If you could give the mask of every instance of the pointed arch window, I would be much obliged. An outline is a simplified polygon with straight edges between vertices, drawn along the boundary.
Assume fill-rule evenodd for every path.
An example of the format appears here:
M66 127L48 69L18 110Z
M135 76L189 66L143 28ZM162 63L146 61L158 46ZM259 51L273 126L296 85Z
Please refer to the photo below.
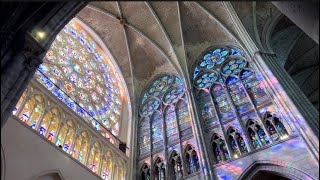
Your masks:
M155 162L154 167L154 179L157 180L165 180L166 177L164 176L166 176L165 171L165 164L164 164L162 159L158 158Z
M279 141L281 138L281 140L285 139L289 137L289 134L287 129L284 124L283 124L281 119L275 114L274 113L266 112L265 117L265 121L267 128L268 132L274 141Z
M225 141L223 140L221 136L215 133L214 134L212 140L212 146L214 154L215 159L217 163L224 161L231 159L230 158L226 145Z
M23 107L21 106L26 99L27 98L28 90L27 88L23 93L19 100L15 106L13 111L12 114L15 115L16 115L16 113Z
M234 158L238 158L239 157L243 154L247 153L248 151L244 140L242 136L236 129L232 128L230 128L228 134L228 139L232 152Z
M28 124L31 128L36 129L36 127L38 124L40 120L40 119L44 113L44 100L42 95L35 95L26 103L21 112L18 116L22 121Z
M109 150L106 154L104 154L102 161L101 172L101 176L103 180L110 180L111 178L112 162L112 154Z
M152 152L156 152L162 150L171 144L180 143L179 138L184 139L192 137L191 118L189 114L189 109L185 97L185 89L180 78L174 75L162 74L155 78L146 89L141 99L141 103L139 109L139 138L140 156L144 156L149 155L152 146Z
M173 152L172 153L171 157L169 161L170 163L168 167L169 169L169 176L172 180L173 179L177 180L183 177L183 167L181 158L179 154L175 151Z
M60 112L58 108L52 108L44 117L39 128L38 132L42 135L48 138L48 140L53 141L53 139L56 135L56 134L61 122L61 117Z
M99 174L99 168L101 160L101 146L99 142L95 142L90 151L89 158L88 157L88 162L87 167L88 165L89 169L98 174Z
M259 123L257 121L250 119L249 119L247 123L247 127L248 133L250 137L250 139L253 145L253 147L257 149L262 147L265 146L270 143L266 134Z
M200 170L200 166L198 156L196 151L193 146L188 145L185 152L186 166L188 174L192 174L199 171Z
M62 149L68 153L70 153L71 145L73 143L75 136L75 127L74 122L70 119L66 121L66 122L62 127L60 131L59 135L57 139L56 145L62 147Z
M144 164L141 172L141 180L150 180L151 179L150 176L150 167L146 164Z
M244 53L238 48L230 46L221 46L207 49L194 64L192 68L192 77L191 81L193 85L196 98L198 111L200 115L201 125L207 134L204 136L211 136L210 129L218 127L222 132L222 139L225 139L230 149L230 157L235 158L252 150L260 148L278 140L280 136L279 128L286 138L288 134L282 120L278 118L267 121L263 120L262 114L264 113L265 109L274 108L276 105L267 93L265 85L262 80L262 76L254 70L254 64L248 60ZM251 127L247 127L243 122L246 118L258 118ZM218 162L222 159L220 150L216 143L214 146L216 150L214 156ZM225 123L237 124L238 130L233 129L225 130ZM250 141L253 143L248 143Z
M167 140L168 144L172 144L178 140L179 140L179 137L177 123L175 111L175 107L171 105L168 105L166 108L165 113L166 131L167 136Z

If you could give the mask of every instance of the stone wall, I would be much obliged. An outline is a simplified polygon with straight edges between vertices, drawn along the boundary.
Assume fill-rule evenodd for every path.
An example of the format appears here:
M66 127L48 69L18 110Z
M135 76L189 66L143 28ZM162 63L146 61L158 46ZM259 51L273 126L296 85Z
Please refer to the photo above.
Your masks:
M92 172L56 146L51 145L50 142L38 134L34 132L21 121L14 116L10 116L6 124L1 130L1 145L3 149L4 157L0 159L4 162L4 173L0 173L5 177L1 180L32 180L42 175L46 172L56 172L66 180L100 180L100 177Z

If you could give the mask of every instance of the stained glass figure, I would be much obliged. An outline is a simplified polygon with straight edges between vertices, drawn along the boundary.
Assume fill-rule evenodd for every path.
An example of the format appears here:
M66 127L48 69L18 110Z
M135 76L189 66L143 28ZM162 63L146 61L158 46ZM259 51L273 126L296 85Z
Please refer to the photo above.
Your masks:
M229 155L227 150L226 145L224 141L219 135L215 134L214 135L212 141L212 146L214 153L213 152L216 162L218 163L229 159Z

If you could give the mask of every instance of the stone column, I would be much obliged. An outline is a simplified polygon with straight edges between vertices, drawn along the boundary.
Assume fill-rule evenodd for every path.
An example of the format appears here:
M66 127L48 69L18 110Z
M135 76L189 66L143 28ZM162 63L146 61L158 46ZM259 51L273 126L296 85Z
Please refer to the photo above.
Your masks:
M319 2L317 1L273 1L272 3L285 15L300 28L310 37L317 43L319 44Z
M195 98L192 92L189 92L193 90L192 89L191 87L186 93L189 104L188 105L189 111L191 115L192 119L191 119L193 126L194 137L196 138L197 143L199 146L198 158L200 163L199 164L204 176L204 179L212 179L214 175L211 164L210 164L208 155L204 137L202 132L204 132L201 126L199 119L200 119L196 109L196 103Z
M8 63L1 64L1 128L3 126L13 110L15 105L18 101L21 96L29 83L35 72L37 67L42 63L42 57L44 50L38 43L35 39L34 39L28 34L26 38L26 47L16 52L12 50L4 56L3 60L0 60ZM22 42L15 42L18 43L24 43L22 39Z
M319 158L319 113L297 85L286 71L286 70L279 65L276 61L275 56L271 54L263 53L259 51L253 57L256 65L259 70L264 78L270 90L274 97L273 98L280 109L282 113L286 118L291 120L295 127L300 133L312 151L315 157Z

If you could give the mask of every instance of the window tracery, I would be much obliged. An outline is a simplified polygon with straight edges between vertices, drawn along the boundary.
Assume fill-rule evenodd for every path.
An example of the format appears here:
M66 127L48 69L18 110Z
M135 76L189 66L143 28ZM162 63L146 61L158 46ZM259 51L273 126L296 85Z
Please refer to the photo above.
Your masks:
M91 121L91 117L96 119L104 126L114 134L117 135L119 131L119 127L118 123L120 119L120 114L125 97L124 92L124 86L117 66L112 62L107 54L90 32L77 20L74 19L69 22L57 36L55 40L52 44L44 59L44 63L40 65L35 77L40 82L63 102L69 107L83 117L87 118Z
M198 156L196 151L193 146L188 145L185 152L186 164L187 172L188 174L192 174L199 171L200 170L200 166Z
M150 180L151 179L150 174L150 167L146 164L145 164L142 169L141 176L141 180Z
M162 159L158 158L155 162L154 169L154 179L157 180L165 180L166 176L165 171L165 164L164 164Z
M214 135L212 139L212 145L215 158L215 159L217 163L224 161L231 159L230 158L226 145L225 141L224 141L220 135L214 133Z
M183 177L183 167L181 158L179 154L178 155L176 151L175 150L172 154L171 158L169 162L170 162L170 166L169 169L170 169L172 174L171 173L171 177L172 177L177 180Z
M110 145L102 145L101 141L95 141L96 143L92 144L93 140L97 138L90 134L87 126L79 122L69 118L73 116L69 111L65 111L64 107L59 107L55 104L53 99L55 98L53 95L41 93L41 87L38 87L38 84L33 84L39 82L32 81L25 92L26 94L20 98L15 110L12 113L24 123L28 124L32 128L40 135L45 137L55 145L59 147L64 151L72 156L76 160L88 167L90 170L99 175L104 179L110 179L114 173L118 173L117 179L124 179L126 170L120 157L121 163L117 165L118 169L112 168L114 159L108 150L107 153L103 153L103 149Z
M198 111L199 111L201 125L205 132L210 132L206 135L212 137L217 140L212 142L213 150L212 157L213 155L217 163L228 159L226 154L230 154L230 158L236 158L250 151L270 144L279 140L280 134L279 129L283 130L284 137L288 137L289 135L285 127L280 119L269 116L269 120L263 120L261 109L273 105L273 101L266 92L265 87L262 82L261 76L254 70L250 62L242 51L237 48L229 46L223 46L206 50L194 64L192 75L192 81L196 98ZM209 134L213 128L218 128L222 131L222 138L214 134ZM237 124L235 128L233 127L225 131L225 125L230 122ZM223 139L226 139L226 146L224 154L219 145L219 140L223 145ZM245 127L244 120L251 118L258 119L254 121L249 120ZM278 129L276 126L276 120L278 124Z
M147 89L146 89L141 101L141 105L139 111L140 118L139 127L139 133L140 139L139 143L140 151L140 155L146 155L151 149L151 145L153 152L164 148L164 138L166 138L168 144L176 142L180 138L178 137L185 138L190 137L190 134L192 134L190 117L187 103L185 103L184 96L185 91L181 80L177 76L165 74L156 77Z

